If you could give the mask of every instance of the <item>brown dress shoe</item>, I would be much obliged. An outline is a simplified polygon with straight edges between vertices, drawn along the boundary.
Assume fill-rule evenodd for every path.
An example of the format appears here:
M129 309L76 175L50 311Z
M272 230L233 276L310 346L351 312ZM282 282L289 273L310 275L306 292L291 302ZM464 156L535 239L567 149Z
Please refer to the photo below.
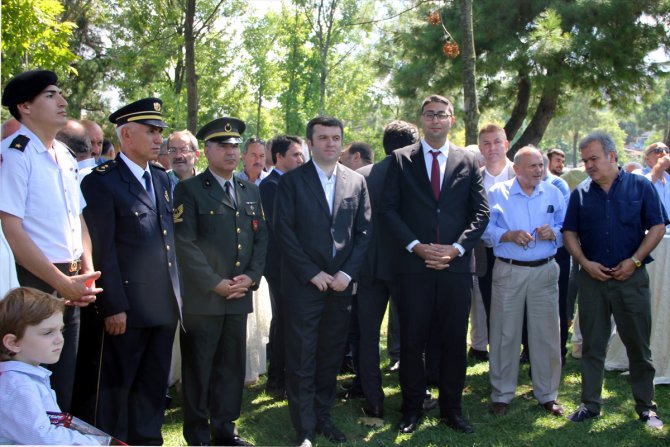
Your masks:
M547 403L541 404L545 410L555 416L563 416L564 414L564 410L560 404L559 404L555 401L548 401Z
M489 409L490 413L491 413L496 416L501 416L505 415L508 411L509 404L508 404L501 402L492 402L490 405Z

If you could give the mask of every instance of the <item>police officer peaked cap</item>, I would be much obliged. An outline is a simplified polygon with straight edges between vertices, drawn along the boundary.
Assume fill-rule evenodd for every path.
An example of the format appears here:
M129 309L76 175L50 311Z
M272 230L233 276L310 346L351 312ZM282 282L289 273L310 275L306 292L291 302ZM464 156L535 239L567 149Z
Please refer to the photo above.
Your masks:
M116 111L109 116L109 121L118 126L133 122L161 128L165 128L169 126L162 120L162 101L157 98L145 98L127 105Z
M8 107L23 103L24 102L31 101L43 91L47 87L51 85L58 85L58 76L54 72L46 70L31 70L20 74L10 80L5 87L2 96L2 105Z
M239 144L242 140L241 135L244 131L246 127L245 123L237 118L223 117L212 121L204 126L197 132L196 137L200 140L205 141L214 141L222 143L235 143Z

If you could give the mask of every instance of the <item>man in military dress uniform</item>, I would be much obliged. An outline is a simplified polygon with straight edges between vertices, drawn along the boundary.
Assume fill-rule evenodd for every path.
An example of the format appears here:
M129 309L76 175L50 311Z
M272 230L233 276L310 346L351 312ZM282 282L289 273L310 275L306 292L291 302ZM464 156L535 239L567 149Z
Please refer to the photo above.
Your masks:
M245 375L247 316L252 310L252 291L257 288L263 272L268 237L257 186L233 174L240 158L239 143L246 124L236 118L220 118L205 125L197 134L197 138L205 142L205 153L209 166L205 172L177 184L175 191L175 205L174 218L179 266L184 283L184 331L181 335L182 377L184 392L184 437L189 445L252 445L237 434L234 421L240 416Z
M102 346L96 426L129 444L162 445L161 426L164 418L165 398L173 339L180 312L180 293L175 251L170 184L166 173L151 162L157 158L162 139L161 132L166 126L161 116L162 101L154 98L147 98L129 104L110 115L109 120L115 124L122 151L116 158L101 165L83 179L81 187L87 202L84 215L91 229L94 259L102 271L101 284L105 291L96 302L105 329Z

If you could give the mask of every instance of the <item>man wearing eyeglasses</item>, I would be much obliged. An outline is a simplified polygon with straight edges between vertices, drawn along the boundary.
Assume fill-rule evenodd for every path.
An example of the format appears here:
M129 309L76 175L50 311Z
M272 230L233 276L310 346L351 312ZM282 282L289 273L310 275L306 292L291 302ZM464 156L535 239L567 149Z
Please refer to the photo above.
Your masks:
M551 414L558 416L563 415L563 409L556 401L560 382L561 360L558 300L559 267L554 258L558 248L562 245L561 228L566 209L565 199L558 188L542 180L544 175L543 155L533 146L526 146L516 153L514 159L515 178L495 185L490 189L488 196L492 217L482 238L492 248L496 260L493 268L490 328L489 336L490 350L491 413L497 416L506 414L516 391L519 366L519 347L521 342L524 313L526 309L533 392L540 405Z
M453 104L443 96L431 95L422 102L421 121L424 136L420 142L393 152L386 178L381 213L398 244L394 257L401 339L400 370L403 416L398 426L402 433L415 432L423 415L426 381L423 356L434 315L442 323L439 329L441 361L438 374L440 415L443 422L456 431L472 433L474 428L463 417L461 409L462 392L465 385L467 332L474 264L471 252L484 231L490 215L478 163L474 154L452 144L447 137L455 121Z
M196 138L191 132L186 130L174 132L167 137L167 151L172 169L167 172L172 188L173 193L176 185L180 182L196 175L195 163L199 159L200 155Z
M645 175L651 172L654 167L661 158L668 155L670 153L670 149L662 142L656 142L651 144L646 147L644 153L645 153L644 160L647 165L640 170L633 171L634 174L638 174Z

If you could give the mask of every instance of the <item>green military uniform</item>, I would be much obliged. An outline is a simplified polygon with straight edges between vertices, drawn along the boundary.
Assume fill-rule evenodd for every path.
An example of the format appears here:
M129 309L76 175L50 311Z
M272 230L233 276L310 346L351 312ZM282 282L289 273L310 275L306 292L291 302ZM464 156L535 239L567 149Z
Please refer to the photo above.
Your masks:
M247 314L253 311L252 290L257 288L263 272L266 253L267 231L261 207L258 186L233 176L235 200L231 200L213 173L209 170L178 184L174 193L174 218L176 238L177 258L182 281L184 331L181 335L181 347L183 362L184 410L184 436L189 445L211 443L210 432L215 443L230 442L236 435L234 422L240 415L246 363L246 332ZM228 299L212 290L224 279L230 279L244 273L254 282L243 298Z

